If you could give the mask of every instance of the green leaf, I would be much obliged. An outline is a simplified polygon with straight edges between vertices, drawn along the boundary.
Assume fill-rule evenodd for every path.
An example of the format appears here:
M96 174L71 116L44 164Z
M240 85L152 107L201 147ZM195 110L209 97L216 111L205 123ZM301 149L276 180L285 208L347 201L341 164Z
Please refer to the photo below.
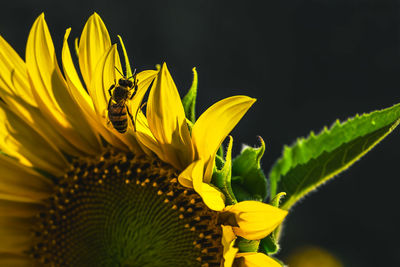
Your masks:
M330 129L324 128L320 134L316 135L312 132L307 139L300 138L293 146L284 148L283 155L275 164L272 168L269 176L271 187L271 197L273 198L280 191L286 192L287 195L281 208L288 209L296 202L306 194L333 177L348 168L365 154L396 128L400 121L400 103L389 108L372 112L368 114L358 115L342 123L336 121Z
M245 147L242 151L240 155L233 160L232 171L232 188L235 195L239 202L246 200L253 200L264 201L268 194L268 187L267 180L263 171L260 165L260 161L264 153L265 149L265 144L262 138L260 137L261 146L258 148L249 147Z
M182 100L182 102L184 109L186 117L187 118L193 123L195 123L196 119L195 112L195 107L197 94L198 78L196 68L192 68L193 74L193 79L191 87L188 92Z
M221 190L224 194L226 198L226 201L228 205L236 204L237 200L234 195L232 190L231 183L232 163L231 156L233 139L232 136L229 136L229 141L225 162L224 162L220 164L224 164L222 168L221 169L215 168L213 173L212 180L212 184L214 185ZM215 158L219 159L219 155Z

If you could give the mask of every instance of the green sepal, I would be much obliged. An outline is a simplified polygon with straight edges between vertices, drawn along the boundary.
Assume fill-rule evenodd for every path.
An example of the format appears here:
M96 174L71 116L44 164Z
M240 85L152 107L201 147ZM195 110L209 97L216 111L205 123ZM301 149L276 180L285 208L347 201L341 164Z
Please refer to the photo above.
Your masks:
M276 192L284 191L288 194L283 203L282 208L287 210L300 199L318 186L332 178L349 167L353 164L382 140L397 127L400 121L400 103L389 108L372 112L368 114L358 115L344 122L336 121L329 129L325 127L321 134L315 135L312 131L308 138L300 138L292 147L285 147L281 158L276 162L271 171L269 176L271 189L271 197L275 196Z
M279 193L271 200L269 204L275 207L279 208L281 201L281 200L285 195L286 197L286 192L281 192Z
M248 240L242 237L238 236L235 242L235 247L238 247L240 253L253 252L258 252L260 241L258 240Z
M276 236L279 232L273 231L273 232L266 237L261 240L260 243L260 251L268 255L272 255L278 252L280 247L279 246L278 240ZM280 192L273 198L269 204L275 207L279 208L281 200L281 198L285 196L287 194L284 192ZM278 230L279 231L279 227Z
M198 78L196 68L192 68L193 74L193 79L191 87L188 92L184 97L182 100L182 102L184 109L186 117L187 118L193 123L195 123L196 119L195 112L195 107L197 94Z
M272 232L271 234L264 238L260 241L260 251L268 255L272 255L278 252L280 247L276 239L275 240L275 236Z
M217 170L221 170L223 167L225 163L225 159L224 161L222 154L221 156L217 154L216 156L215 163L215 168L216 166Z
M219 161L219 165L223 164L221 170L215 167L212 178L212 184L214 185L223 192L226 198L226 205L232 205L237 203L237 199L233 193L231 185L232 163L231 157L233 138L229 135L229 142L226 154L225 162L224 163L218 155L216 158L216 162Z
M249 147L245 147L242 151L240 155L236 157L233 161L232 170L232 188L235 195L239 202L246 200L251 200L264 201L268 195L268 183L264 173L260 165L260 161L264 153L265 149L265 144L262 138L259 136L261 146L257 148Z
M220 157L221 158L223 158L223 146L221 145L218 150L216 155Z

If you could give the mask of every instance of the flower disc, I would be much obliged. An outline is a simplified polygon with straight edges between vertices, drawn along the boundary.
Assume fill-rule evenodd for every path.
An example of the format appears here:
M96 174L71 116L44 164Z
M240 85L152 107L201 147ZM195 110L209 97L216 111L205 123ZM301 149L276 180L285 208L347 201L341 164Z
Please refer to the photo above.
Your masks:
M154 158L133 156L135 155L108 151L97 159L80 159L75 161L68 172L60 180L53 195L48 201L47 209L38 215L38 222L33 230L35 234L31 255L43 264L54 266L219 266L222 258L221 230L217 223L217 213L208 209L197 194L191 189L182 187L177 181L176 170Z

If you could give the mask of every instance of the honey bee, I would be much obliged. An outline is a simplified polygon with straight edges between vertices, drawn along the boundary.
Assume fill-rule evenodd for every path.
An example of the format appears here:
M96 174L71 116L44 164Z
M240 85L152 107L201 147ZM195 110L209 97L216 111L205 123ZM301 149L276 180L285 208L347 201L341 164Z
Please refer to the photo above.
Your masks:
M126 102L134 97L136 93L138 85L138 81L136 78L136 69L132 76L128 78L124 75L116 68L117 70L123 77L118 80L118 83L114 82L108 90L110 97L108 104L108 117L114 128L120 133L126 133L128 126L127 114L129 116L132 122L133 127L135 128L135 123ZM129 80L133 77L133 81Z

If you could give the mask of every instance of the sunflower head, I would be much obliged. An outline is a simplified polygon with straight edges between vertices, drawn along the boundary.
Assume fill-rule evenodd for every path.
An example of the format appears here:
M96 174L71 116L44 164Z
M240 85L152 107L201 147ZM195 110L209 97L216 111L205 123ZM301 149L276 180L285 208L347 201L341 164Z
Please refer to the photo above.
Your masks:
M232 161L231 154L233 140L230 136L226 156L220 153L223 141L256 100L246 96L233 96L215 103L197 119L194 112L197 89L197 73L194 68L194 82L187 96L182 101L165 62L156 70L132 71L122 38L118 35L126 65L123 71L116 43L112 44L105 25L97 14L93 14L87 22L79 39L75 39L75 48L79 67L75 66L68 42L71 29L66 30L61 54L62 68L58 63L50 33L43 14L35 21L28 38L25 61L0 37L0 114L0 165L3 175L0 179L0 232L4 237L0 245L0 264L6 266L44 265L53 266L243 266L280 266L276 261L259 251L260 239L270 236L288 212L262 202L266 199L266 181L260 169L260 161L264 148L244 150L240 156Z

